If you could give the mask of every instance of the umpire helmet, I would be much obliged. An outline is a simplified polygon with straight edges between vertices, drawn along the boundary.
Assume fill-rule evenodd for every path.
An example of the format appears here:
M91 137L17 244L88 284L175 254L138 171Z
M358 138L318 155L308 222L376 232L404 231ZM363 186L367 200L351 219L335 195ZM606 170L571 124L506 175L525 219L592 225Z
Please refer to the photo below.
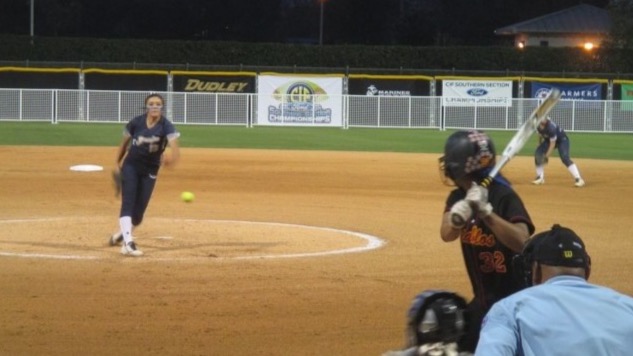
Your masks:
M413 347L433 343L450 343L457 342L464 332L466 327L466 320L464 314L466 307L466 303L465 299L455 293L442 290L426 290L416 296L413 301L407 316L407 347Z
M578 235L570 229L563 227L558 224L554 224L550 230L539 233L533 236L526 244L521 254L517 256L513 259L514 269L518 275L519 280L524 286L528 287L533 285L532 272L532 263L537 262L545 265L577 268L583 268L585 271L585 278L589 278L591 266L591 259L586 250L584 243Z
M455 182L466 176L479 173L481 179L486 176L481 172L487 168L492 168L495 163L495 158L496 152L493 142L487 134L481 131L473 130L467 131L457 131L450 135L445 143L444 154L439 160L440 164L440 169L445 183L448 183L447 178Z

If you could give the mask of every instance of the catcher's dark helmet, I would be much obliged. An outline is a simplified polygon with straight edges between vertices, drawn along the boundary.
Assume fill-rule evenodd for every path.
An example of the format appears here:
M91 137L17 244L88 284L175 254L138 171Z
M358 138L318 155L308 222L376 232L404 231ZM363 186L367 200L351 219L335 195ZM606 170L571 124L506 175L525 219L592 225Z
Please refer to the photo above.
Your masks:
M493 142L487 134L481 131L472 130L466 131L457 131L449 136L445 144L444 155L439 159L440 163L440 168L445 182L448 177L454 182L468 175L473 174L494 166L496 152ZM481 179L486 175L482 175Z
M466 319L465 315L466 303L465 299L455 293L442 290L426 290L416 296L413 301L407 315L407 347L421 346L425 344L442 342L447 343L457 342L464 332L466 327Z
M554 224L551 229L534 235L526 244L521 254L513 258L514 269L520 282L526 287L533 286L532 273L532 264L536 262L547 265L577 268L583 268L585 271L585 278L589 278L591 267L591 259L586 251L584 243L578 235L570 229L563 227L558 224Z

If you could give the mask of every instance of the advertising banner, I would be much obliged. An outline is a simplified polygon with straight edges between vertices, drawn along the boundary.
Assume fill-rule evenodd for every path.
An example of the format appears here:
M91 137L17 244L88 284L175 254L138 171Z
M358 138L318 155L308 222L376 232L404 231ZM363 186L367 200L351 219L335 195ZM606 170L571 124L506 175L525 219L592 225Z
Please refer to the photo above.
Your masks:
M283 76L261 75L258 78L257 123L261 125L275 125L282 126L286 125L325 126L342 126L342 87L343 81L342 77L310 76Z
M412 79L396 79L374 78L358 78L350 77L348 80L348 94L353 95L382 96L430 96L430 84L428 80Z
M473 106L506 107L512 106L512 81L502 80L503 81L485 80L442 80L442 98L444 106L458 107Z
M90 90L105 90L128 91L157 91L162 92L167 91L167 72L163 73L149 73L141 71L135 71L131 70L125 71L110 71L88 69L84 71L85 89Z
M633 111L633 84L621 84L621 99L622 101L626 101L628 102L623 102L621 106L621 110L626 111Z
M173 82L173 90L177 92L194 92L243 94L244 93L255 93L255 75L244 75L206 74L201 74L181 72L172 72Z
M79 70L72 72L53 72L39 71L35 72L15 71L0 71L0 88L40 89L70 89L74 90L79 89Z
M561 92L561 100L602 100L602 85L599 83L579 84L565 83L551 83L531 82L531 98L537 98L541 99L545 97L553 87L558 88Z

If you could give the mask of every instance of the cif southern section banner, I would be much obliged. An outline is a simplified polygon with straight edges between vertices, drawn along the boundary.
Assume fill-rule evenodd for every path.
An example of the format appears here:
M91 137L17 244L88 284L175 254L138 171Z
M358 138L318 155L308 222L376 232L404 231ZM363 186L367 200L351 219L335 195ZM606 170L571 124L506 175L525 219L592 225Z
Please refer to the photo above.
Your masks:
M400 77L390 76L381 76L355 75L351 74L348 79L348 94L353 95L380 96L430 96L430 83L431 77L398 76Z
M459 107L472 106L508 107L512 105L512 81L506 80L442 80L442 98L444 106Z
M248 93L254 93L256 73L248 73L200 72L172 71L173 85L173 90L179 92L195 92L218 93L237 93L241 94Z
M531 82L531 98L537 98L541 99L546 97L549 92L552 88L558 88L561 92L561 99L565 100L602 100L602 85L599 83L553 83Z
M342 92L343 78L328 76L294 76L258 75L257 124L283 126L289 125L300 126L342 126Z

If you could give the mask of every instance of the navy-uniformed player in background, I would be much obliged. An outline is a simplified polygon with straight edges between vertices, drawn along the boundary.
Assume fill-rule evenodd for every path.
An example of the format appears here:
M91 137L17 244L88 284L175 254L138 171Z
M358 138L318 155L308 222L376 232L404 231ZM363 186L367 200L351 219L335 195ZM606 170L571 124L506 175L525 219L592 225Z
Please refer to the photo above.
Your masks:
M122 196L119 223L120 230L109 238L109 244L113 246L123 242L121 250L122 254L130 256L140 256L144 254L137 248L132 233L132 229L141 223L155 186L158 172L161 165L169 167L175 165L178 161L180 156L178 140L179 134L172 123L162 115L162 109L164 105L164 100L159 94L151 94L145 98L145 113L130 120L125 127L123 138L117 152L116 159L116 170L120 170L122 181ZM170 155L163 154L168 144L170 148Z
M574 178L576 187L583 187L585 183L581 176L575 163L571 160L569 151L570 149L570 142L568 137L563 128L552 121L548 116L546 119L541 122L537 128L540 143L536 149L535 154L536 178L532 183L536 185L541 185L545 183L544 174L544 169L554 149L558 149L559 155L562 162Z
M451 191L447 199L440 229L441 239L446 242L459 241L468 275L472 286L473 296L467 307L468 327L464 335L458 342L460 352L474 352L479 336L481 322L485 314L495 302L519 290L523 287L514 277L513 257L522 251L524 244L534 231L533 223L521 199L502 175L497 175L487 189L479 185L488 175L495 164L496 154L494 144L487 134L480 131L471 130L454 132L445 142L444 156L440 158L440 164L445 181L452 181L457 187ZM461 217L461 221L451 219L453 213Z

